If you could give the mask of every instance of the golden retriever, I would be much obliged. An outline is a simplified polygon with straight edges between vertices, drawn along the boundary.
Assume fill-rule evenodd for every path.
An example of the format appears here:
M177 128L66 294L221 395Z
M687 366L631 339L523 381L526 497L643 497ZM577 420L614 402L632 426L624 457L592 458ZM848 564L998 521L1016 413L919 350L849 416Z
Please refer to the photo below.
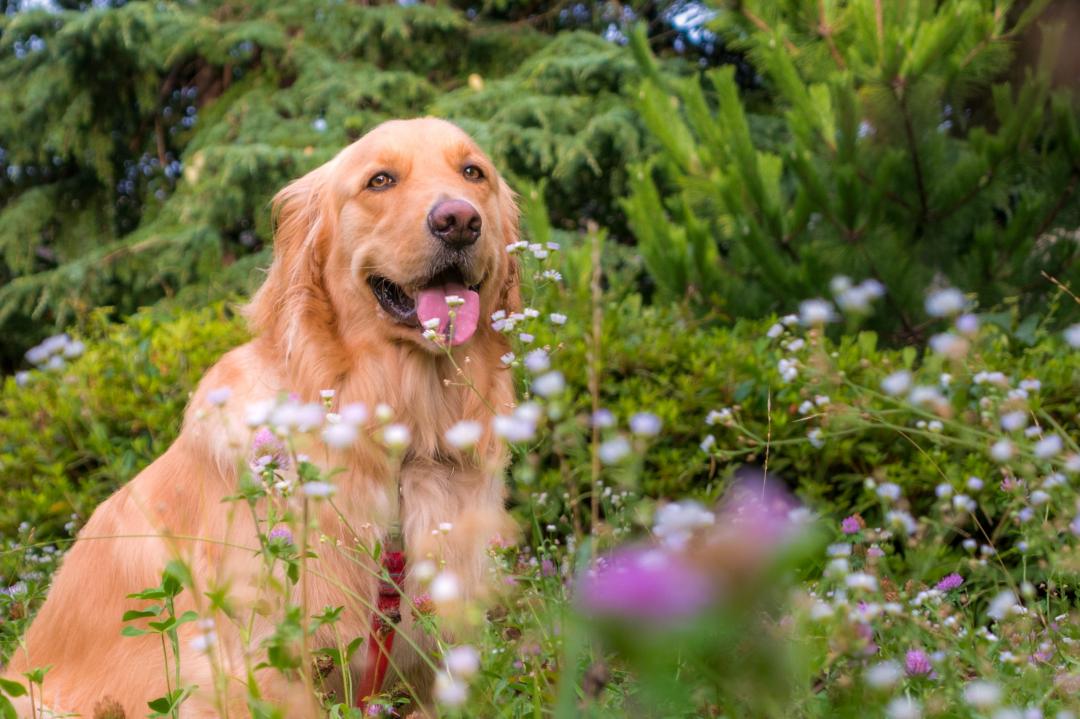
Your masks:
M34 701L56 714L146 716L148 701L166 694L166 670L159 636L122 637L124 612L149 604L126 596L158 584L168 561L181 559L194 582L177 597L176 614L193 609L202 620L179 627L181 685L199 687L180 709L183 718L250 716L246 698L255 694L293 718L318 715L309 662L291 675L258 666L281 615L283 591L311 617L327 607L345 607L336 625L323 626L306 643L306 649L334 646L368 635L376 589L375 564L360 550L382 540L394 513L395 485L400 481L400 514L409 568L431 558L456 576L465 596L478 593L485 577L488 543L512 526L504 508L504 449L491 430L493 414L506 413L513 403L512 377L499 359L510 347L487 320L494 310L517 307L516 267L505 247L518 239L518 216L513 194L484 153L463 131L446 121L428 118L384 123L277 194L274 258L267 277L246 309L254 340L227 353L203 378L191 399L178 439L164 454L96 509L57 573L47 599L6 671L13 678L32 668L53 665ZM321 469L344 468L330 480L337 489L332 502L270 492L251 510L234 497L249 458L254 422L251 410L290 392L300 402L319 403L321 390L334 390L334 410L349 403L386 404L409 433L408 445L394 452L380 440L380 419L368 418L355 443L333 450L313 436L294 432L287 440ZM264 573L257 540L272 506L292 519L293 542L312 551L295 588ZM432 673L409 644L426 642L412 624L406 600L392 664L423 705L429 700ZM463 419L482 424L482 437L468 450L448 443L445 432ZM348 678L332 674L323 688L341 693L364 672L365 651L354 654ZM448 327L448 295L459 295L455 328ZM406 576L404 596L423 591L415 576ZM19 716L32 716L25 698Z

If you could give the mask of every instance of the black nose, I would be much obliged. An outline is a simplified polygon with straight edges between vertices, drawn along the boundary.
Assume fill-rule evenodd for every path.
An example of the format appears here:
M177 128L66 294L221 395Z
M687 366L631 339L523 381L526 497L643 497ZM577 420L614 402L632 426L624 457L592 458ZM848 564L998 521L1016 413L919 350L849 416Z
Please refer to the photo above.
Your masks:
M470 203L463 200L455 199L440 202L433 207L428 216L427 221L431 232L439 239L453 248L464 248L474 243L479 238L482 222L478 212Z

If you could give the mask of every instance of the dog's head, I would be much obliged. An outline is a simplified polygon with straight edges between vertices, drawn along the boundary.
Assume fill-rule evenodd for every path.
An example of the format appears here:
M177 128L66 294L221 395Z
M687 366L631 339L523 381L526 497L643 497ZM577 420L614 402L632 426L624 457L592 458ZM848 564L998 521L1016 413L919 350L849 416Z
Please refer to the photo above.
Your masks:
M275 199L277 218L274 262L263 286L248 308L256 331L276 331L291 346L304 323L327 324L346 342L376 332L380 338L416 343L438 352L438 346L421 336L425 328L433 328L453 345L463 345L490 331L485 320L495 309L516 305L516 272L506 246L518 237L518 214L513 194L491 162L467 134L449 122L428 118L383 123L320 167L286 187Z

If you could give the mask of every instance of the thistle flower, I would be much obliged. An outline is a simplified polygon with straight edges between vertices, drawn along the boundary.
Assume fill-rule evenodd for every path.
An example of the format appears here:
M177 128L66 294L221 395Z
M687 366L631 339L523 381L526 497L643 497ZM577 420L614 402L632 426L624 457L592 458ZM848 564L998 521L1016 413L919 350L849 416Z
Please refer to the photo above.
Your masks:
M585 612L594 616L646 622L657 625L672 623L698 613L710 603L713 597L711 585L707 578L676 555L657 549L630 548L620 550L598 562L594 569L579 578L577 589L578 602Z
M288 527L280 525L271 530L267 537L268 541L273 542L279 542L283 544L294 544L294 539L292 533Z
M908 650L905 656L905 667L906 673L910 676L930 676L934 670L929 657L924 651L918 649Z
M841 531L845 534L854 534L859 532L864 528L865 524L861 517L857 513L844 519L841 523Z
M251 449L251 458L249 465L256 474L260 473L272 463L278 470L285 470L289 468L290 464L288 452L285 446L279 438L267 428L263 427L256 431L253 437Z
M947 592L960 587L965 582L962 576L956 573L951 573L942 578L935 586L938 591Z

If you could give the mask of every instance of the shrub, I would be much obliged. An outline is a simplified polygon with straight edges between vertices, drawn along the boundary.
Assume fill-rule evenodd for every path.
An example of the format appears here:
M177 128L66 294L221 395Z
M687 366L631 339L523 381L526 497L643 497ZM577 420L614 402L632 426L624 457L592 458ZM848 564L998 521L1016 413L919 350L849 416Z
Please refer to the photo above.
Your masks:
M624 205L647 267L663 298L688 298L695 306L739 317L782 311L789 297L819 295L835 275L873 277L889 288L889 311L876 317L875 326L889 337L922 337L926 324L921 295L928 286L944 280L978 293L987 306L1015 297L1024 315L1036 316L1054 288L1039 274L1045 272L1076 285L1078 248L1071 238L1080 221L1075 195L1080 171L1080 135L1074 94L1050 86L1051 65L1061 41L1061 29L1043 28L1043 61L1014 84L994 84L1013 60L1009 44L1035 20L1046 3L1034 2L1007 13L1011 5L971 0L938 3L746 2L717 13L717 31L746 51L776 99L775 107L739 93L730 66L706 71L702 80L669 77L651 59L640 36L633 43L647 80L642 84L638 110L663 152L631 173L631 194Z

